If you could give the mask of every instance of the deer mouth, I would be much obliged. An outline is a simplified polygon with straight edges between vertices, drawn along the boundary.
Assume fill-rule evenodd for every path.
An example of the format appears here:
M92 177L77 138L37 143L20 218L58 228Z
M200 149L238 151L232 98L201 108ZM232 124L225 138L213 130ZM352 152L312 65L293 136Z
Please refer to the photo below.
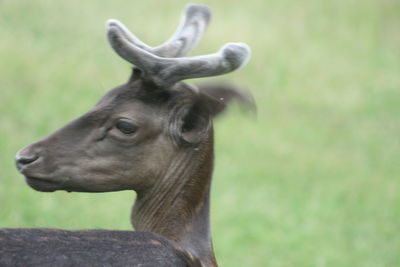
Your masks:
M66 181L60 181L58 180L41 177L27 176L25 176L26 181L29 186L38 191L47 192L53 192L57 190L60 190L62 185Z

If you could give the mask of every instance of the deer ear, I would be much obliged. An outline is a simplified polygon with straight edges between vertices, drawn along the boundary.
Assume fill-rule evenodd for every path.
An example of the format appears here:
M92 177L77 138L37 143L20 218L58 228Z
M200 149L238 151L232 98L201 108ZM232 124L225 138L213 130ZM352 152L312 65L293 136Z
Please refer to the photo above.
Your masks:
M212 123L211 124L212 119L208 110L206 106L203 106L200 101L196 101L196 102L184 105L173 111L172 119L169 126L171 134L175 142L181 145L197 145L206 138Z
M242 108L246 111L256 114L257 110L256 105L254 99L250 93L244 89L240 89L234 86L226 84L205 84L203 85L198 85L198 87L200 94L202 105L206 107L210 113L211 117L217 116L223 112L232 101L237 101Z
M194 95L186 99L187 103L181 103L186 101L185 100L179 101L179 104L172 111L171 122L170 120L169 127L170 133L174 140L177 144L192 145L196 145L206 138L212 123L212 119L222 113L231 101L236 101L240 104L242 108L255 114L256 112L256 105L251 94L246 91L227 84L209 84L197 86Z

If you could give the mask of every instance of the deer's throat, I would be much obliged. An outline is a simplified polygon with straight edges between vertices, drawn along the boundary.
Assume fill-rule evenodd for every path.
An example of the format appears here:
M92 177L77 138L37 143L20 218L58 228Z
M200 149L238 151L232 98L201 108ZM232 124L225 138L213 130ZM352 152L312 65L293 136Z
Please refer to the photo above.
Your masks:
M152 232L159 234L177 243L183 248L201 259L207 259L206 261L210 266L215 261L210 230L209 213L209 203L211 179L213 166L213 149L212 138L210 138L207 143L200 148L194 149L190 149L176 157L165 174L155 186L148 191L139 193L134 206L133 206L131 219L132 223L136 230Z

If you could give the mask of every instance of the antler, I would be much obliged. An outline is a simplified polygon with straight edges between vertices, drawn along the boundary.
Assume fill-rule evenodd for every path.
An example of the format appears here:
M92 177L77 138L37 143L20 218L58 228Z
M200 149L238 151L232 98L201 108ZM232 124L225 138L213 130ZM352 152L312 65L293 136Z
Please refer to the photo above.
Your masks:
M250 54L250 49L246 44L240 43L229 43L222 47L219 52L209 55L193 57L179 58L172 58L171 54L182 55L194 47L200 38L203 32L194 29L205 29L205 24L201 27L189 27L184 25L200 25L199 21L205 21L197 18L205 10L204 6L191 5L186 10L182 25L180 29L171 39L163 45L155 48L149 47L132 34L119 22L115 20L108 21L107 28L108 39L112 47L116 53L129 62L135 65L143 71L146 77L155 83L160 86L167 86L185 79L213 76L219 75L230 72L238 68L246 62ZM167 54L171 57L160 57ZM198 10L203 10L200 14ZM194 17L188 17L194 14Z
M211 11L207 6L190 4L186 8L182 16L180 25L174 35L165 43L156 47L151 47L140 40L132 33L120 22L116 20L108 20L108 27L115 27L119 29L121 33L129 42L138 47L155 55L163 57L180 57L189 53L197 44L199 42L205 31L209 22L211 15Z

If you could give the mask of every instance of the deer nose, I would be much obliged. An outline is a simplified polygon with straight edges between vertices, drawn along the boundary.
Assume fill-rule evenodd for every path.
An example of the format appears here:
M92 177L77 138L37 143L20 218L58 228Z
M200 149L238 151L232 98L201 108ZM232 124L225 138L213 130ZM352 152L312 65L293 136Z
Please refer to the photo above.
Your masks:
M16 163L18 170L20 170L24 167L32 163L38 159L39 157L38 155L34 154L25 155L17 154L16 157Z

